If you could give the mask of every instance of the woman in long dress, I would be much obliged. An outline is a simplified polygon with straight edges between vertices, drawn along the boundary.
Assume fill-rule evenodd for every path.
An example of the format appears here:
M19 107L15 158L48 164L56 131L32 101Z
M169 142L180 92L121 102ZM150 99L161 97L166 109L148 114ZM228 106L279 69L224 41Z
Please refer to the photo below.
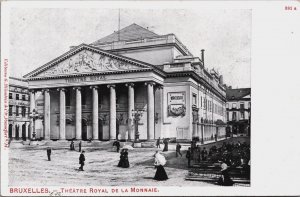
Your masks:
M120 158L119 162L117 166L119 167L123 167L124 163L123 165L124 161L124 151L125 151L123 148L120 154Z
M154 154L155 160L154 164L156 169L156 173L154 177L155 180L160 180L158 181L167 180L168 178L168 177L165 170L163 166L164 165L166 164L166 160L164 156L162 155L157 151L155 155Z
M123 157L123 161L124 159L123 164L123 166L121 167L125 168L129 168L130 164L129 166L128 153L127 149L123 149L124 150Z

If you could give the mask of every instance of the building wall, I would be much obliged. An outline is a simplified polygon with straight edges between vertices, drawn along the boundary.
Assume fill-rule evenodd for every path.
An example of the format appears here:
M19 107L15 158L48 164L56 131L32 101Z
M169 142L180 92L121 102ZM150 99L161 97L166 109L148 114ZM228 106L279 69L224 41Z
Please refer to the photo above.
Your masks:
M28 86L27 82L24 81L19 79L14 78L10 78L9 81L9 126L9 137L12 139L17 139L21 140L22 139L28 139L30 132L28 128L30 119L29 116L29 102L30 104L29 97ZM23 108L24 109L26 110L22 112Z
M174 53L175 47L157 47L155 48L144 49L136 50L124 51L117 53L119 54L128 57L132 58L148 63L156 65L160 65L165 63L168 62L172 63L175 57L174 56L174 55L178 55L179 51L177 49L176 51L178 52Z

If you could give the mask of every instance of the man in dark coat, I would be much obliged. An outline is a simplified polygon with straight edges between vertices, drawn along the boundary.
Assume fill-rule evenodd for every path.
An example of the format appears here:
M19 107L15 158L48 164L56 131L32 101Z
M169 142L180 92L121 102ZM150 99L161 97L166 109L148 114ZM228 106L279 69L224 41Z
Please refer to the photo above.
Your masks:
M176 157L178 157L178 153L182 158L182 155L180 151L181 147L182 146L178 143L177 142L176 149Z
M47 153L48 161L51 161L51 148L49 146L47 149Z
M79 152L81 152L81 140L79 143Z
M186 157L188 160L188 167L190 167L191 155L191 149L189 146L187 153L186 152Z
M116 151L119 152L120 148L120 143L117 139L113 144L113 146L116 146Z
M163 141L164 145L163 153L164 152L168 151L168 139L164 139Z
M156 142L156 147L159 148L160 148L160 137L159 137Z
M70 146L70 150L75 150L74 143L74 141L72 139Z
M79 159L79 163L80 165L79 170L84 171L83 169L85 158L84 154L85 152L86 151L82 151L82 153L80 155Z

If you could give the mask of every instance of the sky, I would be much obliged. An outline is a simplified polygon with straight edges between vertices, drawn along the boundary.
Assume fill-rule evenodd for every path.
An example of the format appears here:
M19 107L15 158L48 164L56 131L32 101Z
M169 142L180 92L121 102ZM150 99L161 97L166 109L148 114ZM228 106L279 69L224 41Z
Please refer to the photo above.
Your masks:
M201 49L205 49L205 66L210 69L215 68L218 72L224 76L224 83L230 85L234 88L243 88L250 87L251 55L251 10L247 9L195 9L120 9L121 29L133 23L143 26L160 35L174 33L177 37L189 50L195 56L201 57ZM89 44L118 30L118 9L104 9L46 8L13 8L10 17L10 26L9 30L10 38L10 76L21 77L33 70L56 58L69 50L70 46L74 46L84 43Z

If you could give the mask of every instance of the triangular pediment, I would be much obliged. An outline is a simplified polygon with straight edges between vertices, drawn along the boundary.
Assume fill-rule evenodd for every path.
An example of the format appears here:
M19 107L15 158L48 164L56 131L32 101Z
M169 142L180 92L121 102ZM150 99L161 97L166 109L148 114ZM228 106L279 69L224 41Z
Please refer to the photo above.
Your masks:
M247 99L245 98L251 98L251 95L250 94L243 97L243 98Z
M131 71L145 69L152 69L152 66L142 62L129 58L121 56L105 51L99 49L88 45L83 44L70 51L50 62L30 73L25 76L26 78L39 77L46 77L67 75L88 74L113 72L120 71Z

